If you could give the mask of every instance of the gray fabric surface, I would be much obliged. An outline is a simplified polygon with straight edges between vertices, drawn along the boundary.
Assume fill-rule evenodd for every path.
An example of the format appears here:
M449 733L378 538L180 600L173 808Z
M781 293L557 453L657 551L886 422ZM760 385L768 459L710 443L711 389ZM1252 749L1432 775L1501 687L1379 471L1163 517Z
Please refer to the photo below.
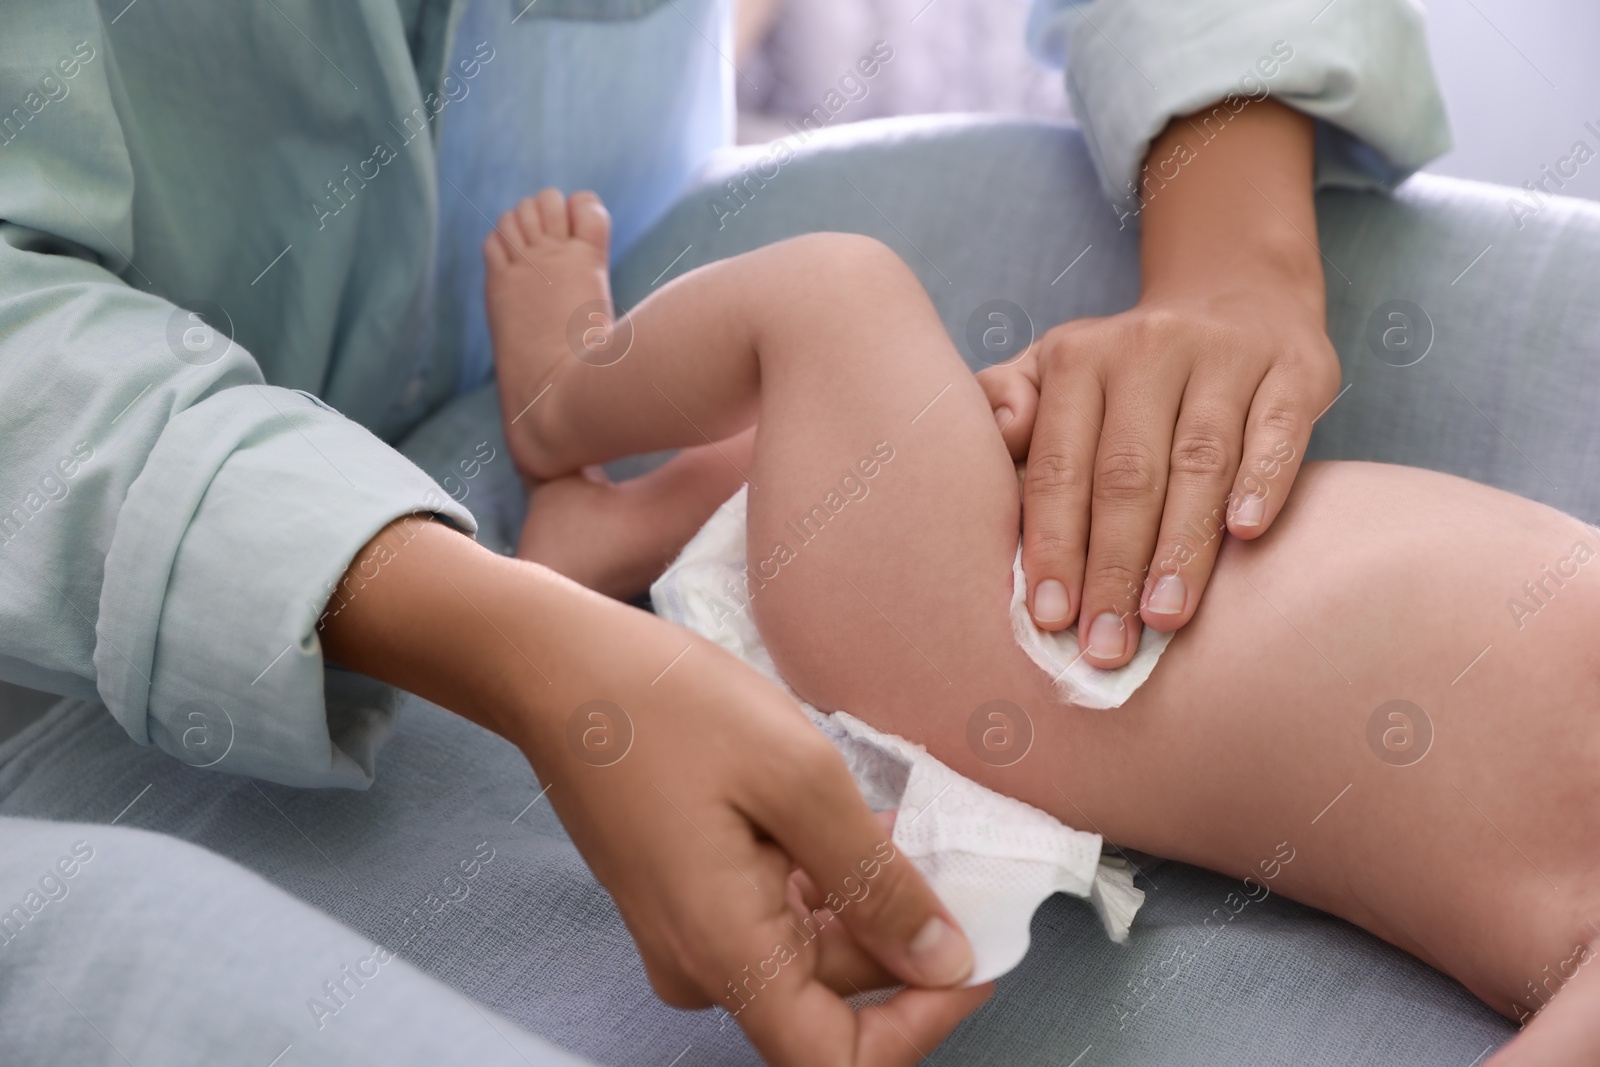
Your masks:
M10 1067L214 1064L372 1066L399 1063L466 1063L513 1067L579 1067L580 1061L525 1033L330 918L216 855L171 837L116 826L0 819L0 994L1 1059ZM491 877L493 860L469 885ZM110 721L101 709L93 709L97 724Z
M0 742L4 742L38 719L57 701L59 697L3 682L0 682Z
M433 707L408 699L367 793L294 791L194 769L132 743L96 705L63 705L0 752L0 814L105 823L136 799L118 824L167 832L230 857L369 938L389 940L453 866L486 839L499 851L482 884L402 953L422 970L537 1033L602 1063L751 1064L749 1046L712 1014L677 1013L655 1002L616 914L552 819L527 766L509 746ZM1324 193L1318 205L1329 278L1330 326L1350 387L1318 425L1313 454L1398 461L1453 471L1545 500L1588 519L1600 514L1599 451L1591 420L1600 406L1600 313L1589 299L1600 254L1600 205L1556 201L1517 231L1494 187L1418 177L1393 200L1366 194ZM1248 908L1208 945L1203 921L1234 887L1225 878L1165 864L1127 947L1109 944L1082 902L1053 900L1035 918L1035 948L994 999L933 1055L932 1063L1057 1064L1468 1064L1512 1028L1449 980L1347 925L1275 898ZM1068 317L1123 309L1137 296L1135 242L1095 194L1095 177L1077 135L1055 127L934 120L871 125L818 138L718 231L708 201L732 170L711 175L618 268L617 292L624 305L688 267L805 229L830 228L872 232L899 250L927 284L959 344L978 304L1002 298L1022 306L1039 330ZM436 477L498 431L493 394L483 391L456 400L406 450ZM1411 300L1432 319L1432 349L1414 366L1391 366L1367 343L1368 321L1389 300ZM465 500L483 522L485 540L504 548L522 504L508 461L487 463ZM147 868L141 891L155 914L184 904L158 887L183 882L189 859ZM0 996L0 1031L27 1005L12 992L33 979L18 973ZM199 914L219 945L239 936L214 914Z

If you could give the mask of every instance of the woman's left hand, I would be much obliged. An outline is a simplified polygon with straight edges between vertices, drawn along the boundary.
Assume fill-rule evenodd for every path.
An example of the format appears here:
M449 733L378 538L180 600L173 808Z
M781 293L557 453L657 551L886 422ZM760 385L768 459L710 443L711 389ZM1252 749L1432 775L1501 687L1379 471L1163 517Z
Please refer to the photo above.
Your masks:
M1257 287L1144 301L1120 315L1068 322L1049 330L1023 359L979 374L1013 457L1028 460L1024 486L1024 563L1039 624L1054 630L1078 621L1092 660L1107 667L1126 662L1137 645L1137 619L1163 632L1178 629L1194 615L1226 530L1245 540L1264 532L1283 505L1303 457L1313 420L1338 391L1339 362L1318 318L1293 312L1293 295ZM1038 584L1055 576L1064 586L1059 611L1039 602Z
M1028 459L1023 491L1023 562L1033 619L1047 631L1078 624L1087 659L1099 667L1122 666L1137 649L1141 622L1167 632L1185 625L1199 604L1225 531L1244 539L1262 535L1280 511L1303 458L1314 421L1338 395L1341 365L1325 331L1325 293L1311 192L1311 120L1267 100L1246 107L1214 141L1192 146L1194 126L1176 121L1151 149L1151 159L1185 160L1158 189L1147 188L1142 221L1143 293L1136 307L1114 316L1072 321L1049 330L1021 359L979 374L1013 457Z

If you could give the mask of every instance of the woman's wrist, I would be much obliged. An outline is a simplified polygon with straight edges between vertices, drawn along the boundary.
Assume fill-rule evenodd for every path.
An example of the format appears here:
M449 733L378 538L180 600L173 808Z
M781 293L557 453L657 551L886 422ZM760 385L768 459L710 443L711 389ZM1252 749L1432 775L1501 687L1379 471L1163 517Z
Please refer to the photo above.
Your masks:
M1306 311L1321 318L1325 305L1323 262L1318 246L1313 194L1314 140L1312 120L1269 99L1248 103L1223 126L1205 116L1175 119L1152 144L1141 188L1142 303L1191 298L1222 290L1267 289L1277 298L1304 302Z
M583 668L608 630L602 615L631 611L537 565L496 555L447 525L419 516L407 516L388 525L359 552L337 588L319 627L327 658L435 702L503 736L529 754L548 749L559 730L559 711L592 673Z

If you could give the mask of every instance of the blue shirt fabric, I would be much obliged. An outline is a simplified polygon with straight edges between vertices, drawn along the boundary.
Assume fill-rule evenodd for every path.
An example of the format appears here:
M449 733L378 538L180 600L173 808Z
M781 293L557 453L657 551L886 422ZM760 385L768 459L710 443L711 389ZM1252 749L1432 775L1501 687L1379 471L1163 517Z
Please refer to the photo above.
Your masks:
M492 218L541 184L596 188L615 212L619 251L645 231L732 128L730 0L358 0L333 5L312 0L57 0L9 12L0 45L0 551L0 677L26 686L102 700L132 737L196 763L194 745L227 746L218 768L292 784L361 786L371 781L374 752L393 711L388 689L324 664L315 623L356 551L390 520L420 511L474 530L473 516L391 447L460 390L489 376L477 247ZM1284 39L1295 51L1272 75L1272 92L1324 121L1323 177L1390 183L1448 144L1442 114L1410 0L1341 0L1331 5L1236 0L1040 0L1031 41L1069 61L1069 85L1109 195L1135 177L1149 139L1171 118L1236 91L1241 72Z
M483 297L482 241L499 212L544 186L598 192L613 220L612 258L619 259L666 211L712 152L731 143L733 132L733 69L723 57L732 57L731 0L676 0L672 3L588 3L585 18L556 17L525 0L475 0L468 6L456 33L455 54L464 59L487 45L497 53L472 87L473 97L447 116L439 143L440 246L437 264L443 359L459 352L458 387L464 391L490 380L492 367Z

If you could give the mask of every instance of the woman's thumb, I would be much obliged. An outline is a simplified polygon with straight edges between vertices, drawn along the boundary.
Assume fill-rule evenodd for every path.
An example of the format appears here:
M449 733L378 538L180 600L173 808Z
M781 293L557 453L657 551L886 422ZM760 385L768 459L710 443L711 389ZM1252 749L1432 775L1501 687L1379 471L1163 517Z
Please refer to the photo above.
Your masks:
M1015 461L1027 456L1038 406L1038 395L1035 386L1024 374L1009 365L984 369L976 376L994 413L996 422L1009 453Z

